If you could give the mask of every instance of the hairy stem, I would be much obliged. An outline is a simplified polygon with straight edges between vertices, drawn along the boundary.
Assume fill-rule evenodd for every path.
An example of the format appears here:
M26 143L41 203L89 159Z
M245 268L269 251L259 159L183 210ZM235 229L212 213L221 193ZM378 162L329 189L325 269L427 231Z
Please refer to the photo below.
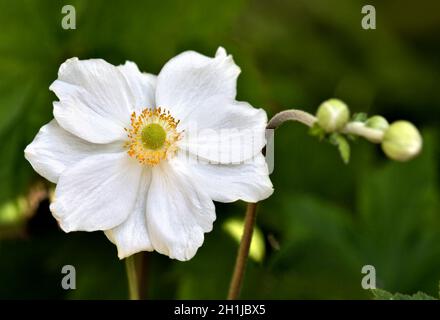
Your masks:
M238 252L232 278L230 284L228 295L228 300L236 300L239 296L243 281L244 274L249 253L256 217L256 213L257 203L248 203L247 208L245 219L245 223L243 233Z
M291 110L286 110L278 113L274 116L272 118L267 125L267 129L276 129L282 124L287 121L296 121L304 124L310 127L317 121L316 117L304 111L295 109L289 109Z

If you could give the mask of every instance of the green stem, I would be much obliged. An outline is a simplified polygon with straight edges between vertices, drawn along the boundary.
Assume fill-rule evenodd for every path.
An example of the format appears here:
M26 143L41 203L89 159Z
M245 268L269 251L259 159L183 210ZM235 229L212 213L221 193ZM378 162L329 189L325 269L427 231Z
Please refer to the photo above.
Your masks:
M318 119L313 115L304 111L295 109L290 109L277 113L269 122L266 129L275 129L287 121L296 121L301 123L311 128ZM380 143L382 140L384 135L383 131L371 128L366 127L364 123L358 121L354 121L346 124L346 126L340 131L346 134L350 134L362 137L374 143Z
M141 300L147 299L148 287L149 281L148 283L149 264L149 260L151 256L148 252L142 252L141 254L140 252L139 270L140 270L138 279L139 287L139 296Z
M139 291L138 274L136 264L136 255L131 255L125 259L127 276L129 292L129 296L130 300L139 300Z
M347 134L351 134L363 137L364 138L371 142L375 143L379 143L383 140L384 132L380 130L375 129L366 127L364 123L355 121L356 122L351 122L346 125L342 132Z
M228 300L234 300L239 297L243 281L244 274L246 266L253 233L256 217L256 213L257 203L248 203L247 208L245 219L245 223L243 233L238 252L234 269L232 278L230 284L228 296Z

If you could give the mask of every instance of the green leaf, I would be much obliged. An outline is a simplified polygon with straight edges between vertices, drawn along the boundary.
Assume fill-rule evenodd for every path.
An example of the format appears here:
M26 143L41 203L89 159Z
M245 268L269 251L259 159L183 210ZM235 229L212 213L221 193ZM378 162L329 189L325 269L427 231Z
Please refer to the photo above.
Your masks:
M271 225L265 224L267 228L274 230L280 244L279 250L273 251L265 263L271 267L264 271L272 277L271 282L271 287L262 289L261 283L264 278L260 276L253 284L253 289L264 294L281 299L297 299L314 296L318 299L326 299L330 297L337 299L349 296L353 299L369 299L369 292L363 290L359 284L359 271L364 262L359 259L359 250L353 242L353 235L354 222L350 211L346 210L343 206L324 200L314 194L299 194L283 193L282 197L278 195L280 207L262 207L259 213L259 222L263 224L268 218L272 221ZM319 293L314 289L321 282ZM338 270L337 276L332 270ZM277 211L276 215L269 214ZM274 293L270 293L270 288L274 291ZM326 267L322 268L323 263Z
M359 113L357 113L353 114L352 119L352 121L358 121L365 122L368 118L368 117L367 113L361 112Z
M440 246L438 198L437 173L438 136L436 131L423 130L424 148L419 157L410 162L404 164L387 161L383 166L375 168L365 168L359 181L357 212L360 223L359 234L366 238L362 241L366 252L374 252L374 258L368 262L376 267L377 273L381 275L382 282L386 287L395 292L401 291L410 292L415 288L436 296L437 290L436 285L439 279L438 267L434 271L430 271L428 266L433 263L439 267ZM392 241L390 241L390 230L392 230Z
M325 130L319 126L319 125L316 121L311 128L309 130L309 134L312 136L318 137L319 140L323 140L326 134Z
M437 299L423 292L418 292L412 295L397 293L394 294L384 290L380 289L373 289L372 292L375 300L437 300Z
M330 142L338 147L339 152L344 163L346 164L349 162L350 156L350 146L347 139L342 135L337 133L334 133L330 135Z

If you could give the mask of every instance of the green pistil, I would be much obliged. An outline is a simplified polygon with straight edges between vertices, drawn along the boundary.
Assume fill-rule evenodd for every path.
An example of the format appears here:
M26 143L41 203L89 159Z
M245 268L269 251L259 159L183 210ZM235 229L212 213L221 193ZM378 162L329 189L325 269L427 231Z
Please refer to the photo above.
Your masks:
M156 123L151 123L142 129L141 137L142 141L144 147L148 149L155 150L160 149L164 144L166 140L166 132L161 125L160 125Z

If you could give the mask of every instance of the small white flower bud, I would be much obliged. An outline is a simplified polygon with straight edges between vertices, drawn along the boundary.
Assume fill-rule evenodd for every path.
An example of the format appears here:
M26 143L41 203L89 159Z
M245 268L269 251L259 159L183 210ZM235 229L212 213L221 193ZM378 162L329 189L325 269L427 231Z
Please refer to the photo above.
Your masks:
M389 126L389 128L385 131L382 143L382 148L386 155L390 158L397 161L406 161L411 159L417 155L421 151L422 145L422 138L417 128L411 123L407 121L396 121Z
M389 124L387 120L383 117L379 115L377 115L370 117L365 123L366 127L367 127L378 130L383 131L383 132L387 130L389 126Z
M321 104L318 109L316 116L317 116L319 126L327 132L334 132L339 130L343 128L348 121L350 117L350 113L348 108L346 104L340 100L336 99L329 99Z

